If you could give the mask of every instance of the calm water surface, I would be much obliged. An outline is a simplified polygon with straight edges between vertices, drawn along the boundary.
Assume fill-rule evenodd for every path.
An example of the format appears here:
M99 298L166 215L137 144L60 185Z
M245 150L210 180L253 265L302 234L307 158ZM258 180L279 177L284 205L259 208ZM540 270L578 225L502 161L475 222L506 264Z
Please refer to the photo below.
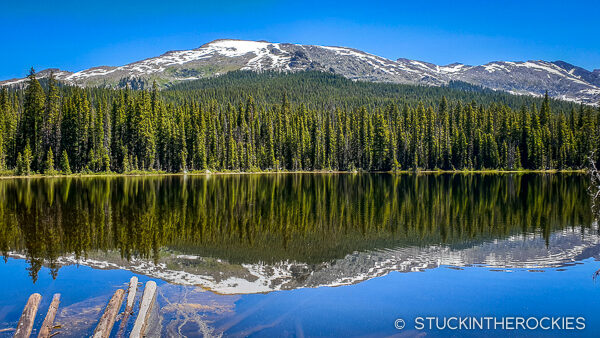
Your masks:
M596 336L600 334L599 286L591 275L600 268L600 236L591 209L587 177L575 174L443 175L329 174L289 174L281 175L234 175L0 180L0 250L6 262L0 264L0 329L14 327L30 293L42 293L41 313L46 310L55 291L63 295L57 322L64 324L61 336L89 336L112 293L136 274L142 281L153 280L159 283L160 324L154 329L154 335L297 336L482 335L575 335ZM572 316L585 318L585 330L535 330L531 331L415 329L415 317L448 317ZM399 331L393 323L401 317L407 325Z

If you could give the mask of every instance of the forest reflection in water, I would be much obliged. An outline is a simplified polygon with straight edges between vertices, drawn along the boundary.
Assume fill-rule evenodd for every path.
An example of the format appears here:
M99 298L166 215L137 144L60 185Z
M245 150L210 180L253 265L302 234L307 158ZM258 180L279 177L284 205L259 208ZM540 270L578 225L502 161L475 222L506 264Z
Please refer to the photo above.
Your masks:
M593 222L587 177L579 174L434 174L412 175L372 174L263 174L259 175L225 175L0 179L0 249L5 258L14 253L23 254L27 260L29 272L34 282L41 267L46 264L55 278L60 267L57 261L63 255L86 257L95 252L117 251L123 259L140 258L156 262L165 248L184 254L218 258L235 263L270 263L289 261L316 264L340 258L352 252L409 246L445 245L458 248L518 234L537 234L547 241L553 232L567 228L590 229Z

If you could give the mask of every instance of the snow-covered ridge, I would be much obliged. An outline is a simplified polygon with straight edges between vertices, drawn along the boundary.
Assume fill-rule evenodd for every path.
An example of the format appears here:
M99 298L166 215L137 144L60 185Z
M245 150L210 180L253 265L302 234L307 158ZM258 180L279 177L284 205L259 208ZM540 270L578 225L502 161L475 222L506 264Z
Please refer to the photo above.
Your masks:
M132 79L142 79L149 83L154 79L163 84L214 76L238 69L257 71L290 71L315 70L332 72L354 80L414 84L443 85L454 79L493 89L514 93L542 95L547 91L552 97L595 105L600 101L600 70L592 72L562 61L497 61L477 66L470 66L457 63L443 66L416 60L402 59L392 60L347 47L322 46L224 39L214 41L192 50L171 51L159 56L117 67L100 66L72 73L53 69L56 78L67 83L83 86L101 86L118 87ZM24 78L0 81L0 85L20 86L24 84ZM40 72L39 77L47 77L50 70Z

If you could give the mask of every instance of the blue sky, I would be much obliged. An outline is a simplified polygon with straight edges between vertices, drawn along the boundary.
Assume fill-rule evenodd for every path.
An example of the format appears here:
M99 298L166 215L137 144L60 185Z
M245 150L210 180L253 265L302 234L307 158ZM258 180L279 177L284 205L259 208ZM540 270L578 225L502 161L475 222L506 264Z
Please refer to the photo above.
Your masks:
M31 66L39 70L52 67L73 71L101 65L120 65L161 54L169 50L191 49L218 38L232 38L308 44L349 46L392 59L402 57L442 64L454 63L479 64L497 60L563 60L591 70L600 67L600 24L597 18L600 8L600 1L505 1L392 1L292 1L153 1L52 1L22 0L3 3L0 13L0 43L3 47L0 56L0 79L25 76Z

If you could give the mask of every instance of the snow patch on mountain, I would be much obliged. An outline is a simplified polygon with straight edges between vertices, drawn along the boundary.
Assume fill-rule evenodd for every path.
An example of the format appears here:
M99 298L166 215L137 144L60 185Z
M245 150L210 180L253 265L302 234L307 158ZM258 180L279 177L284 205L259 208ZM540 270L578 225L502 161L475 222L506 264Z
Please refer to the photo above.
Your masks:
M478 66L470 66L457 63L441 66L423 61L399 58L395 61L347 47L305 45L285 43L223 39L213 41L193 50L171 51L159 56L117 67L96 67L72 73L55 69L38 72L38 77L48 77L51 70L58 80L74 85L116 87L133 80L142 80L149 83L155 79L164 84L215 76L234 70L271 71L291 72L309 70L333 72L353 80L441 86L453 81L462 81L492 89L535 96L542 95L547 91L551 97L589 104L597 104L600 100L600 69L592 72L562 61L549 62L545 61L497 61ZM26 79L13 79L5 81L0 81L0 85L23 86Z
M452 64L445 66L440 66L439 68L439 72L442 73L455 73L463 70L466 68L470 68L470 67L463 64L457 63L453 64Z

